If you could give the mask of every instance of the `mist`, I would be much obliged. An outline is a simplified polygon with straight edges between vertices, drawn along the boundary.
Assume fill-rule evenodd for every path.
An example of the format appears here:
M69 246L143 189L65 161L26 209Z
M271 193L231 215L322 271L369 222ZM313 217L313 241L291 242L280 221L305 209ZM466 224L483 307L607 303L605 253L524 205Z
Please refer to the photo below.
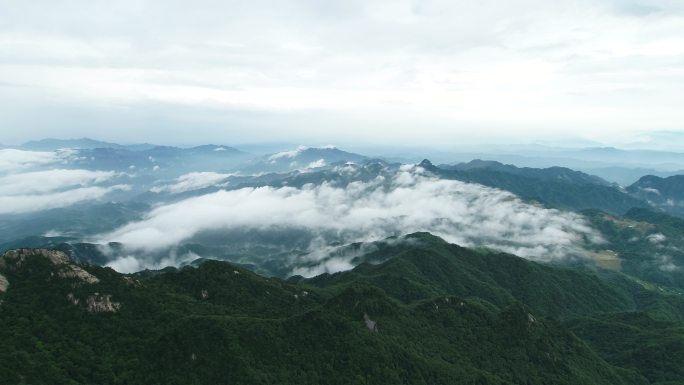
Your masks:
M428 231L450 242L469 247L485 247L512 253L535 261L552 261L579 255L583 244L601 242L601 237L585 221L581 215L550 209L524 202L511 193L475 184L433 178L420 167L407 165L391 177L379 177L369 182L353 182L342 188L331 183L299 187L262 187L220 191L157 207L147 214L143 220L130 223L111 232L97 236L92 241L99 243L118 242L124 244L130 255L142 256L173 248L204 232L215 231L227 232L249 229L272 231L291 228L305 231L313 235L308 250L313 255L322 244L378 241L388 237L422 231ZM146 261L140 261L137 266L146 266ZM342 261L342 266L352 267Z

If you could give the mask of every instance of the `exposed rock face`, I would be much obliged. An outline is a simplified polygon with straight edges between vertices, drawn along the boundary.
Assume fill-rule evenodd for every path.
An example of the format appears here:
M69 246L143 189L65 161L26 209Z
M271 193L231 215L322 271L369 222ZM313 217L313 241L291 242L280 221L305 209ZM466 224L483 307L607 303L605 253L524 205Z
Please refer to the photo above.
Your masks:
M4 269L10 267L7 265L12 265L16 268L19 268L28 257L42 257L46 258L54 265L58 266L68 264L70 261L69 257L61 251L57 251L44 249L14 249L6 252L0 259L0 269Z
M129 286L141 286L141 282L128 276L121 276L122 280Z
M94 293L92 296L88 296L86 300L87 310L92 313L103 313L110 312L112 313L117 312L120 307L120 303L111 301L111 294L104 294Z
M91 284L99 282L99 279L78 266L72 264L70 259L64 252L44 249L16 249L8 251L0 257L0 270L9 269L17 269L21 267L27 258L38 257L46 258L55 266L59 268L58 275L60 277L70 279L75 279L83 283Z
M86 310L91 313L113 313L118 311L121 306L121 304L117 302L112 302L110 294L103 294L95 293L87 297L85 301ZM73 305L77 306L81 303L81 299L77 297L72 293L67 293L67 300Z
M69 280L73 282L73 286L80 286L84 284L94 284L100 282L98 278L72 262L70 258L63 252L44 249L15 249L0 255L0 271L19 271L29 258L43 258L50 262L55 268L49 275ZM72 305L79 306L84 306L87 311L91 313L112 313L118 311L121 305L120 303L112 301L112 294L101 294L96 292L84 298L78 297L72 293L67 294L67 299ZM0 275L0 293L5 292L9 285L8 280L2 275ZM130 278L130 284L135 285L140 283Z
M367 328L372 332L376 332L378 331L377 326L377 322L372 320L365 312L364 314L364 320Z
M76 305L77 305L80 303L80 299L76 297L73 293L68 293L67 296L67 298L71 304Z
M6 292L9 286L9 282L4 276L0 274L0 293L2 293Z
M98 278L84 270L78 266L74 265L67 265L57 274L63 278L71 278L76 279L84 283L91 284L99 282Z

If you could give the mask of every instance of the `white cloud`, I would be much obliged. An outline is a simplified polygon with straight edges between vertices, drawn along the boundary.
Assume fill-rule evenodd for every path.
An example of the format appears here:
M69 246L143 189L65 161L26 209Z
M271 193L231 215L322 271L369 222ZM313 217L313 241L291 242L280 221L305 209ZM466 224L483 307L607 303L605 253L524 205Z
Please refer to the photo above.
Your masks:
M345 189L328 184L307 185L302 188L284 187L280 188L264 187L221 191L154 208L142 221L130 223L110 233L95 237L97 242L123 242L130 250L153 251L172 247L204 231L217 230L296 228L333 237L342 242L381 240L389 236L421 231L429 231L451 242L467 246L485 246L505 251L536 260L553 260L577 253L583 241L600 242L600 236L594 232L580 215L545 208L525 203L510 193L478 185L449 180L436 179L422 174L422 168L405 168L390 180L379 178L372 182L352 182Z
M224 174L213 172L192 172L181 176L176 179L174 184L170 184L151 188L150 191L157 193L165 192L178 193L200 189L216 185L230 177L236 174Z
M109 171L94 171L75 169L76 170L62 169L51 169L53 170L37 171L15 174L11 174L0 178L0 196L39 194L76 186L82 186L104 182L114 177L117 173Z
M5 173L13 173L18 172L36 167L51 165L57 163L65 162L75 153L70 150L65 150L50 152L44 152L26 151L15 149L0 149L0 174Z
M187 264L201 257L191 252L189 252L181 256L178 256L173 253L157 262L151 262L131 255L121 256L106 264L106 266L124 274L137 272L146 269L157 270L169 266L178 266Z
M284 158L294 158L298 156L300 154L308 149L310 147L304 146L299 146L297 149L293 150L280 152L273 154L269 156L269 160L274 161Z
M160 1L124 1L83 4L8 2L0 16L0 50L4 59L0 65L0 111L14 139L38 132L44 135L59 125L71 135L90 134L93 119L82 119L85 112L133 137L157 138L164 134L178 140L195 140L199 132L217 138L288 140L308 138L325 127L328 136L317 140L375 138L414 144L415 140L452 141L485 136L492 138L563 134L563 129L608 140L624 136L624 131L680 130L684 114L675 101L682 99L684 20L681 1L652 0L645 7L636 1L598 0L574 0L554 2L540 0L494 1L410 1L354 0L342 2L300 1L257 1L237 7L231 2L201 2L196 5ZM165 126L148 124L151 116L164 119ZM150 112L150 103L161 111ZM41 106L41 114L30 114Z
M0 214L18 214L68 206L79 202L98 199L113 191L130 189L129 185L99 186L99 184L111 181L118 174L110 171L95 171L75 169L55 169L35 171L24 171L34 168L60 164L72 154L68 152L37 152L10 150L5 150L0 156L0 161L9 173L4 175L0 174Z
M668 255L656 254L654 258L660 270L671 273L678 271L682 268L675 264L672 257Z
M319 159L317 160L312 162L308 164L305 168L306 170L324 167L326 166L326 163L324 159Z
M658 244L661 243L667 239L667 238L664 234L660 233L655 233L647 236L648 241L654 244Z
M126 185L114 185L116 186L104 187L94 186L71 189L66 191L32 195L18 195L0 196L0 214L17 214L69 206L79 202L98 199L113 191L120 190L125 190L130 187Z

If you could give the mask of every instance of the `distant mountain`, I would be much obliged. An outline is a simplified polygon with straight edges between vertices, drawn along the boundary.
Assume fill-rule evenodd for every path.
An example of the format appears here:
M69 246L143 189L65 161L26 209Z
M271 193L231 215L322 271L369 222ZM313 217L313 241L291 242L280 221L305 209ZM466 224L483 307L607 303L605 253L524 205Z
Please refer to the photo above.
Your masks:
M90 203L86 202L67 207L57 208L20 215L6 215L0 216L0 250L16 247L31 247L46 246L44 238L41 243L34 243L45 234L54 234L50 237L81 237L95 234L105 231L110 231L131 221L141 219L146 212L150 210L150 205L138 202L102 202Z
M606 186L611 184L599 177L563 167L537 168L524 167L520 168L513 165L506 165L499 162L476 159L466 163L461 163L453 165L440 165L439 167L446 170L473 171L474 170L490 170L547 181L551 181L581 185L586 184L592 184Z
M527 152L526 156L550 156L562 158L567 158L583 160L595 162L602 162L617 165L627 166L631 165L641 167L648 164L652 165L673 164L684 164L684 153L680 152L630 149L629 150L612 147L588 147L590 148L574 149L563 148L532 150Z
M236 383L329 384L367 383L442 384L516 384L635 384L682 382L681 371L656 370L643 362L615 358L639 350L642 334L611 346L594 337L598 318L616 328L652 324L657 310L649 305L656 300L681 311L681 298L669 297L621 278L605 280L595 274L544 267L506 254L477 252L456 246L419 232L379 251L384 262L363 264L352 271L305 280L296 276L288 281L264 278L242 268L222 262L206 261L180 269L170 268L124 276L107 268L75 264L63 253L44 250L19 250L0 255L0 377L9 383L224 383L226 378ZM662 353L681 345L681 332L649 335L648 347ZM680 351L658 355L658 368L676 368ZM570 327L588 339L596 351L570 331ZM616 318L622 308L634 317ZM673 319L669 325L682 325Z
M106 148L124 148L124 146L115 143L100 141L88 138L74 139L60 139L48 138L46 139L38 140L26 142L20 146L21 149L35 151L52 151L63 148L83 149Z
M301 146L294 150L280 152L268 155L254 160L246 165L242 171L246 173L267 173L271 172L280 173L298 170L302 171L322 168L336 163L345 162L361 162L367 159L365 156L344 151L332 146L322 147L309 147Z
M520 168L505 165L495 162L478 161L454 166L436 167L429 160L425 160L419 165L440 178L460 180L466 182L476 183L509 191L524 199L537 201L550 207L578 211L594 208L617 214L623 214L633 207L647 207L647 203L636 198L611 185L597 177L564 168L556 167L544 169Z
M627 188L630 193L639 198L647 201L654 206L663 210L680 216L684 216L684 175L675 175L664 178L652 175L648 175L641 178L636 182Z
M634 208L621 217L593 210L582 212L596 230L600 231L605 242L597 247L590 255L600 264L607 268L622 272L649 282L684 293L684 276L682 272L684 268L684 219L673 217L666 214L641 208Z
M661 171L651 168L635 168L627 167L612 166L608 167L602 167L586 169L584 171L611 181L617 183L622 186L628 186L633 184L645 175L656 175L662 178L684 173L684 171Z
M491 146L479 152L456 152L446 156L437 152L431 153L425 150L424 154L431 154L429 158L434 161L433 156L441 163L457 161L466 162L472 159L488 159L520 166L539 168L561 166L598 176L606 180L625 186L632 184L643 175L652 174L660 176L669 176L684 168L684 153L646 150L630 150L607 147L579 148L571 148L540 146L509 146L495 147Z
M240 165L252 158L252 155L228 146L210 145L188 148L183 148L168 146L158 146L134 151L126 148L116 147L85 149L80 149L74 157L69 162L69 167L104 170L131 171L149 173L154 173L156 178L173 177L178 176L184 173L200 171L216 171L235 170Z

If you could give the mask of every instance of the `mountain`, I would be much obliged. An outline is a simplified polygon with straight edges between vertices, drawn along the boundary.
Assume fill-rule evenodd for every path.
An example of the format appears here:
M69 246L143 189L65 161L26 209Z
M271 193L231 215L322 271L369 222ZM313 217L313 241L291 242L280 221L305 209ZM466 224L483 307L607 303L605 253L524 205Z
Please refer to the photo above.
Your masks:
M483 250L473 250L454 245L428 233L416 233L407 236L398 242L378 244L376 250L356 258L359 265L352 271L334 274L324 274L304 281L310 284L324 288L344 287L353 283L380 287L389 295L405 303L443 295L452 295L463 298L477 298L497 307L502 307L513 302L524 303L543 315L559 318L583 316L607 312L635 311L649 311L655 294L628 279L613 274L611 284L587 271L552 267L535 263L505 253ZM679 310L670 315L675 318L684 316L684 302L680 299L673 302ZM289 280L296 282L298 278L294 277Z
M684 361L684 328L681 323L656 320L643 313L616 313L575 320L566 323L570 330L585 341L611 364L639 372L652 384L681 384L684 377L684 368L679 363Z
M103 170L111 170L151 174L156 178L177 177L184 173L200 171L218 171L235 170L238 166L252 158L252 155L228 146L214 145L204 145L190 148L183 148L168 146L156 146L139 150L134 150L118 147L83 149L78 150L75 156L68 163L69 167L76 168Z
M616 351L596 344L596 351L571 331L574 323L640 304L632 301L643 296L662 296L656 291L633 296L620 284L615 285L593 274L545 267L509 255L474 251L451 245L426 233L412 234L377 254L364 256L366 262L352 271L307 280L296 276L287 281L263 277L225 262L207 261L180 269L170 268L124 276L107 268L75 264L62 252L31 249L9 251L0 257L0 341L0 378L7 383L260 383L335 384L361 383L450 384L648 384L650 379L660 380L642 366L616 361L609 363ZM674 367L677 354L661 357L663 367ZM666 336L652 338L652 345L666 347ZM549 316L575 317L562 322ZM669 377L682 380L673 372ZM634 346L620 346L627 351Z
M601 232L605 242L597 246L591 255L604 267L631 275L644 281L663 286L662 291L672 287L679 292L684 291L684 277L681 272L684 267L684 220L661 213L641 208L636 208L627 212L624 216L620 217L601 212L590 210L583 213L594 228Z
M473 171L476 170L489 170L541 180L583 185L595 185L610 186L610 183L596 176L577 171L563 167L535 168L526 167L520 168L513 165L506 165L499 162L476 159L469 162L452 165L440 165L439 168L446 170Z
M653 175L645 175L626 189L634 196L647 201L653 206L676 215L684 216L684 175L675 175L663 178Z
M684 173L684 171L662 171L651 168L638 168L614 166L602 167L586 169L584 171L611 181L617 183L622 186L628 186L633 184L639 180L642 177L646 175L656 175L662 178Z
M124 148L124 146L115 143L100 141L88 138L72 139L62 139L48 138L46 139L38 140L26 142L20 146L21 149L35 151L52 151L63 148L82 149L107 148Z
M328 166L332 164L352 162L356 163L361 162L367 159L365 156L344 151L332 146L320 147L311 147L301 146L294 150L280 152L268 155L254 160L246 165L241 171L248 174L269 173L280 173L298 170L304 171L308 170L312 170Z
M607 183L599 178L567 169L558 167L547 169L518 168L513 166L505 166L495 162L487 162L477 161L470 165L450 166L444 168L435 166L429 160L425 160L419 165L438 177L446 179L453 179L471 183L476 183L509 191L525 199L539 202L549 207L568 210L579 211L593 208L616 214L622 214L635 207L648 207L647 203L636 198Z
M150 208L148 204L136 202L105 202L101 203L82 203L62 208L57 208L19 215L6 215L0 216L0 250L8 248L2 243L14 241L15 247L33 247L40 246L33 243L22 243L21 239L28 237L33 237L46 234L53 234L57 236L76 237L82 237L99 233L105 231L110 231L131 221L141 219Z

